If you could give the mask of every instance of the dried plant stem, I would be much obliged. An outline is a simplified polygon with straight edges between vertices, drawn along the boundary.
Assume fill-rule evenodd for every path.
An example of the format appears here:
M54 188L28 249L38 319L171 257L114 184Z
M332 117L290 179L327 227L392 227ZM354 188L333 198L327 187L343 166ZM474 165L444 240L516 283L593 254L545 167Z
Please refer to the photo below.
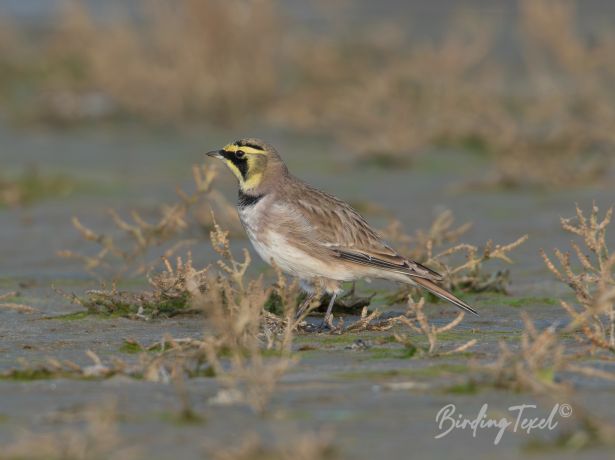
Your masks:
M399 223L393 221L382 235L402 246L402 252L410 258L430 266L443 275L443 287L449 290L460 290L472 292L493 291L506 293L508 282L508 271L500 271L493 273L485 273L484 265L493 260L500 260L509 264L514 263L508 254L528 240L527 234L508 244L501 245L488 241L482 249L474 245L463 243L459 243L451 247L440 249L445 243L456 243L462 235L468 231L472 224L467 223L455 228L452 213L448 210L438 215L428 231L419 230L413 235L404 234ZM400 292L391 297L394 302L406 297L408 289L404 287ZM463 261L457 265L451 265L450 259L463 255Z
M548 269L557 279L570 287L576 296L578 305L573 305L569 302L561 301L562 306L572 320L566 331L573 332L580 329L590 344L599 349L615 351L615 254L610 254L606 241L606 231L612 216L612 209L608 210L602 219L598 218L599 210L594 204L588 218L577 205L576 210L576 219L561 219L562 229L580 237L590 254L586 255L576 242L570 244L582 269L576 272L572 265L571 254L555 249L554 253L559 267L541 250L541 255Z
M450 331L460 324L465 316L464 312L459 312L453 320L446 324L440 327L435 326L430 323L424 311L425 300L422 296L417 303L410 295L408 298L408 313L404 316L399 318L399 322L405 325L416 333L424 335L428 339L428 344L427 354L430 355L459 353L468 350L477 343L476 339L470 340L452 350L441 352L439 351L440 345L437 335ZM399 341L404 343L406 339L401 336L397 336Z

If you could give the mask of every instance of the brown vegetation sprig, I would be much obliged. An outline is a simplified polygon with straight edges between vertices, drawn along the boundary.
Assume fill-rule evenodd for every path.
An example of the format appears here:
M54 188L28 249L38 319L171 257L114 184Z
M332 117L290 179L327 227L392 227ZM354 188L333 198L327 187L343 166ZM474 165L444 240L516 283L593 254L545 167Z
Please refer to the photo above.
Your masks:
M511 264L513 263L508 254L529 239L529 235L525 235L512 242L504 245L494 243L490 239L482 248L469 244L460 244L436 254L430 254L426 263L441 271L444 277L443 286L450 290L460 290L472 292L493 291L507 293L508 271L497 271L493 273L484 273L483 264L489 261L498 260ZM466 260L465 262L453 267L449 266L446 261L448 257L456 254L463 254Z
M216 278L211 280L205 293L197 296L194 302L206 313L208 330L203 340L203 350L218 379L224 388L212 402L222 403L248 403L255 411L263 412L280 377L295 363L291 349L293 334L293 329L296 325L294 315L296 306L294 302L284 305L283 331L274 356L265 356L263 350L277 334L268 329L269 325L264 307L273 289L264 287L262 276L248 282L244 279L250 260L249 253L245 249L243 262L235 259L230 248L228 232L223 231L214 220L214 227L210 234L213 247L221 257L218 263L220 270Z
M333 314L329 317L327 325L331 334L335 334L354 333L364 331L385 331L390 329L402 322L407 313L390 317L382 318L382 312L377 309L370 311L366 305L361 310L359 317L355 320L347 324L345 320L341 318L336 322ZM314 328L307 327L302 330L310 331Z
M528 391L559 405L568 400L572 409L570 414L575 424L561 433L555 441L556 445L577 449L589 446L612 446L615 428L610 421L599 418L593 410L589 410L575 398L574 385L570 375L580 376L588 378L615 382L615 373L588 365L576 364L581 355L570 351L561 339L563 331L553 324L542 330L538 330L528 314L521 313L524 326L519 347L512 346L503 341L499 343L500 350L496 361L489 364L473 364L479 376L471 379L475 386L477 380L480 384L519 391Z
M148 222L136 211L131 212L131 222L121 217L117 210L109 209L109 215L117 230L117 234L108 234L97 232L83 225L77 217L72 218L73 225L84 239L95 244L99 249L95 255L87 255L68 250L59 251L58 256L80 261L88 272L97 275L103 272L110 272L118 275L132 269L141 274L150 270L155 262L153 254L162 252L162 257L169 258L181 248L192 242L182 237L191 217L190 213L199 202L205 201L211 206L222 210L225 216L235 215L230 212L231 205L218 193L212 187L218 173L218 168L193 165L193 176L196 186L195 191L190 195L178 189L179 201L169 206L162 206L158 219L153 223Z
M147 319L201 313L200 309L194 306L193 299L207 289L209 267L202 269L195 269L192 263L190 252L185 260L177 256L175 268L165 256L163 259L165 270L154 276L148 278L151 290L141 292L121 291L114 284L110 289L103 287L99 289L85 291L84 295L68 294L59 289L55 289L72 303L82 306L88 314L98 315L122 316L137 319Z
M464 317L464 313L460 311L453 320L442 326L436 326L430 322L424 311L425 298L421 297L419 301L415 301L413 297L409 294L407 302L408 307L403 314L382 318L382 313L377 309L370 312L367 307L363 307L359 318L347 325L343 318L336 322L330 317L328 325L332 334L354 333L364 331L387 331L396 327L409 328L412 333L419 334L427 338L428 345L425 349L417 347L413 339L409 337L400 329L396 329L394 335L397 342L414 351L420 351L430 356L456 354L466 351L473 347L478 341L474 338L450 350L440 351L441 342L438 336L452 330L461 323Z
M465 316L465 312L459 312L453 320L442 326L437 326L429 322L424 310L425 299L422 296L419 301L415 301L412 296L408 296L408 311L406 315L398 318L399 322L410 328L411 331L425 336L428 341L428 347L425 353L430 356L439 355L447 355L464 352L473 347L478 341L475 339L471 339L451 350L444 351L440 351L440 342L438 336L443 333L450 331L460 324ZM411 339L406 335L398 332L395 336L397 341L403 344L407 347L415 347Z
M400 248L402 254L429 266L443 275L442 286L449 290L456 290L468 292L479 292L490 291L507 293L509 274L507 270L498 270L494 272L487 272L483 266L487 263L498 260L508 263L514 263L508 254L529 239L527 234L506 245L495 244L490 240L482 248L466 243L458 243L459 239L471 228L471 222L456 226L451 211L447 210L438 215L428 230L417 230L413 235L409 235L404 232L399 222L393 221L382 233L385 238L396 243ZM410 288L404 287L390 297L391 302L397 302L405 299ZM451 260L462 254L465 260L452 265ZM451 243L456 245L447 248Z
M559 267L541 250L541 255L548 269L562 282L569 286L573 291L577 301L576 306L562 299L561 304L572 320L566 329L571 332L581 332L587 342L595 348L615 351L615 255L610 253L606 243L606 232L612 216L612 207L607 211L602 219L599 218L599 208L594 204L588 217L576 206L576 220L561 218L562 229L581 238L586 248L582 249L576 242L570 242L580 268L573 267L570 254L556 249L555 254ZM589 250L587 255L584 250Z
M503 341L500 342L500 352L496 361L487 365L479 365L478 369L486 373L489 377L488 381L497 386L522 391L529 391L539 394L547 394L554 392L561 394L571 394L572 388L570 381L561 375L568 373L615 382L615 373L586 365L576 364L580 355L570 352L561 339L562 332L555 323L540 332L529 316L524 311L521 316L524 325L519 348L515 349Z
M466 234L472 227L472 222L467 222L457 226L452 211L448 210L444 210L436 216L428 229L424 230L420 228L415 231L414 234L406 234L400 221L395 219L391 220L385 229L381 231L382 235L387 239L396 243L396 245L405 255L414 260L421 261L425 261L430 258L434 247L440 247L446 244L450 244L458 242L462 236Z
M513 350L504 340L499 343L500 351L497 360L493 363L479 367L482 371L486 372L495 386L513 389L516 391L527 390L539 393L546 393L550 391L560 391L571 389L563 383L555 380L555 374L564 370L568 361L565 355L565 347L560 343L555 324L541 331L537 330L533 322L527 314L521 313L524 326L519 349Z

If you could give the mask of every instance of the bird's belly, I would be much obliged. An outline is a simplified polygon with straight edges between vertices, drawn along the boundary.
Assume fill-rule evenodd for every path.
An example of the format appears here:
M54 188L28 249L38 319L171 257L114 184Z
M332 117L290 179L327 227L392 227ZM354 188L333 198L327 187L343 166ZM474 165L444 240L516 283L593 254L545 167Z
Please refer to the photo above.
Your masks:
M263 204L259 203L252 207L239 209L239 217L255 250L262 259L269 264L273 263L283 271L289 274L303 279L324 278L341 281L348 281L357 279L356 273L345 265L333 259L329 261L316 257L289 241L284 234L271 228L271 225L265 225L262 218L261 212Z
M269 264L273 263L283 271L291 275L296 276L302 279L325 278L340 281L348 281L356 278L355 274L345 266L334 261L328 262L307 253L307 252L288 242L284 235L269 230L265 235L260 235L256 237L248 232L248 235L254 248L261 258Z

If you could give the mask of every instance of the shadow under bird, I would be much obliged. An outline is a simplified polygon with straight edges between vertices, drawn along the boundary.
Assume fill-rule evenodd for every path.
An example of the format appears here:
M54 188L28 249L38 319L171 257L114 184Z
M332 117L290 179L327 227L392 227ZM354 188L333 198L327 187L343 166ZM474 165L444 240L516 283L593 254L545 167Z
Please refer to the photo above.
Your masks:
M341 282L366 278L379 278L419 286L465 311L478 315L472 307L437 284L443 276L423 265L400 255L371 228L363 217L348 204L333 196L310 186L291 174L274 147L260 139L246 138L230 144L221 149L206 153L211 157L222 160L237 178L239 185L237 208L240 219L255 250L265 262L274 264L286 273L301 279L303 288L312 293L320 289L332 295L323 324L328 324L335 298L341 291ZM300 308L306 308L310 301L310 295Z

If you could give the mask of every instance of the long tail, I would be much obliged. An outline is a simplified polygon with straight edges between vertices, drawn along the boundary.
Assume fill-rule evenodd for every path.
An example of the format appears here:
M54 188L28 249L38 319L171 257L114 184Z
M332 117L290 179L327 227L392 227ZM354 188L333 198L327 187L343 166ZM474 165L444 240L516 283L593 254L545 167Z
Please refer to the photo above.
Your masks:
M459 308L463 310L478 316L480 315L471 307L466 303L449 292L439 286L432 281L425 278L411 277L411 280L415 283L419 285L435 295L453 304Z

